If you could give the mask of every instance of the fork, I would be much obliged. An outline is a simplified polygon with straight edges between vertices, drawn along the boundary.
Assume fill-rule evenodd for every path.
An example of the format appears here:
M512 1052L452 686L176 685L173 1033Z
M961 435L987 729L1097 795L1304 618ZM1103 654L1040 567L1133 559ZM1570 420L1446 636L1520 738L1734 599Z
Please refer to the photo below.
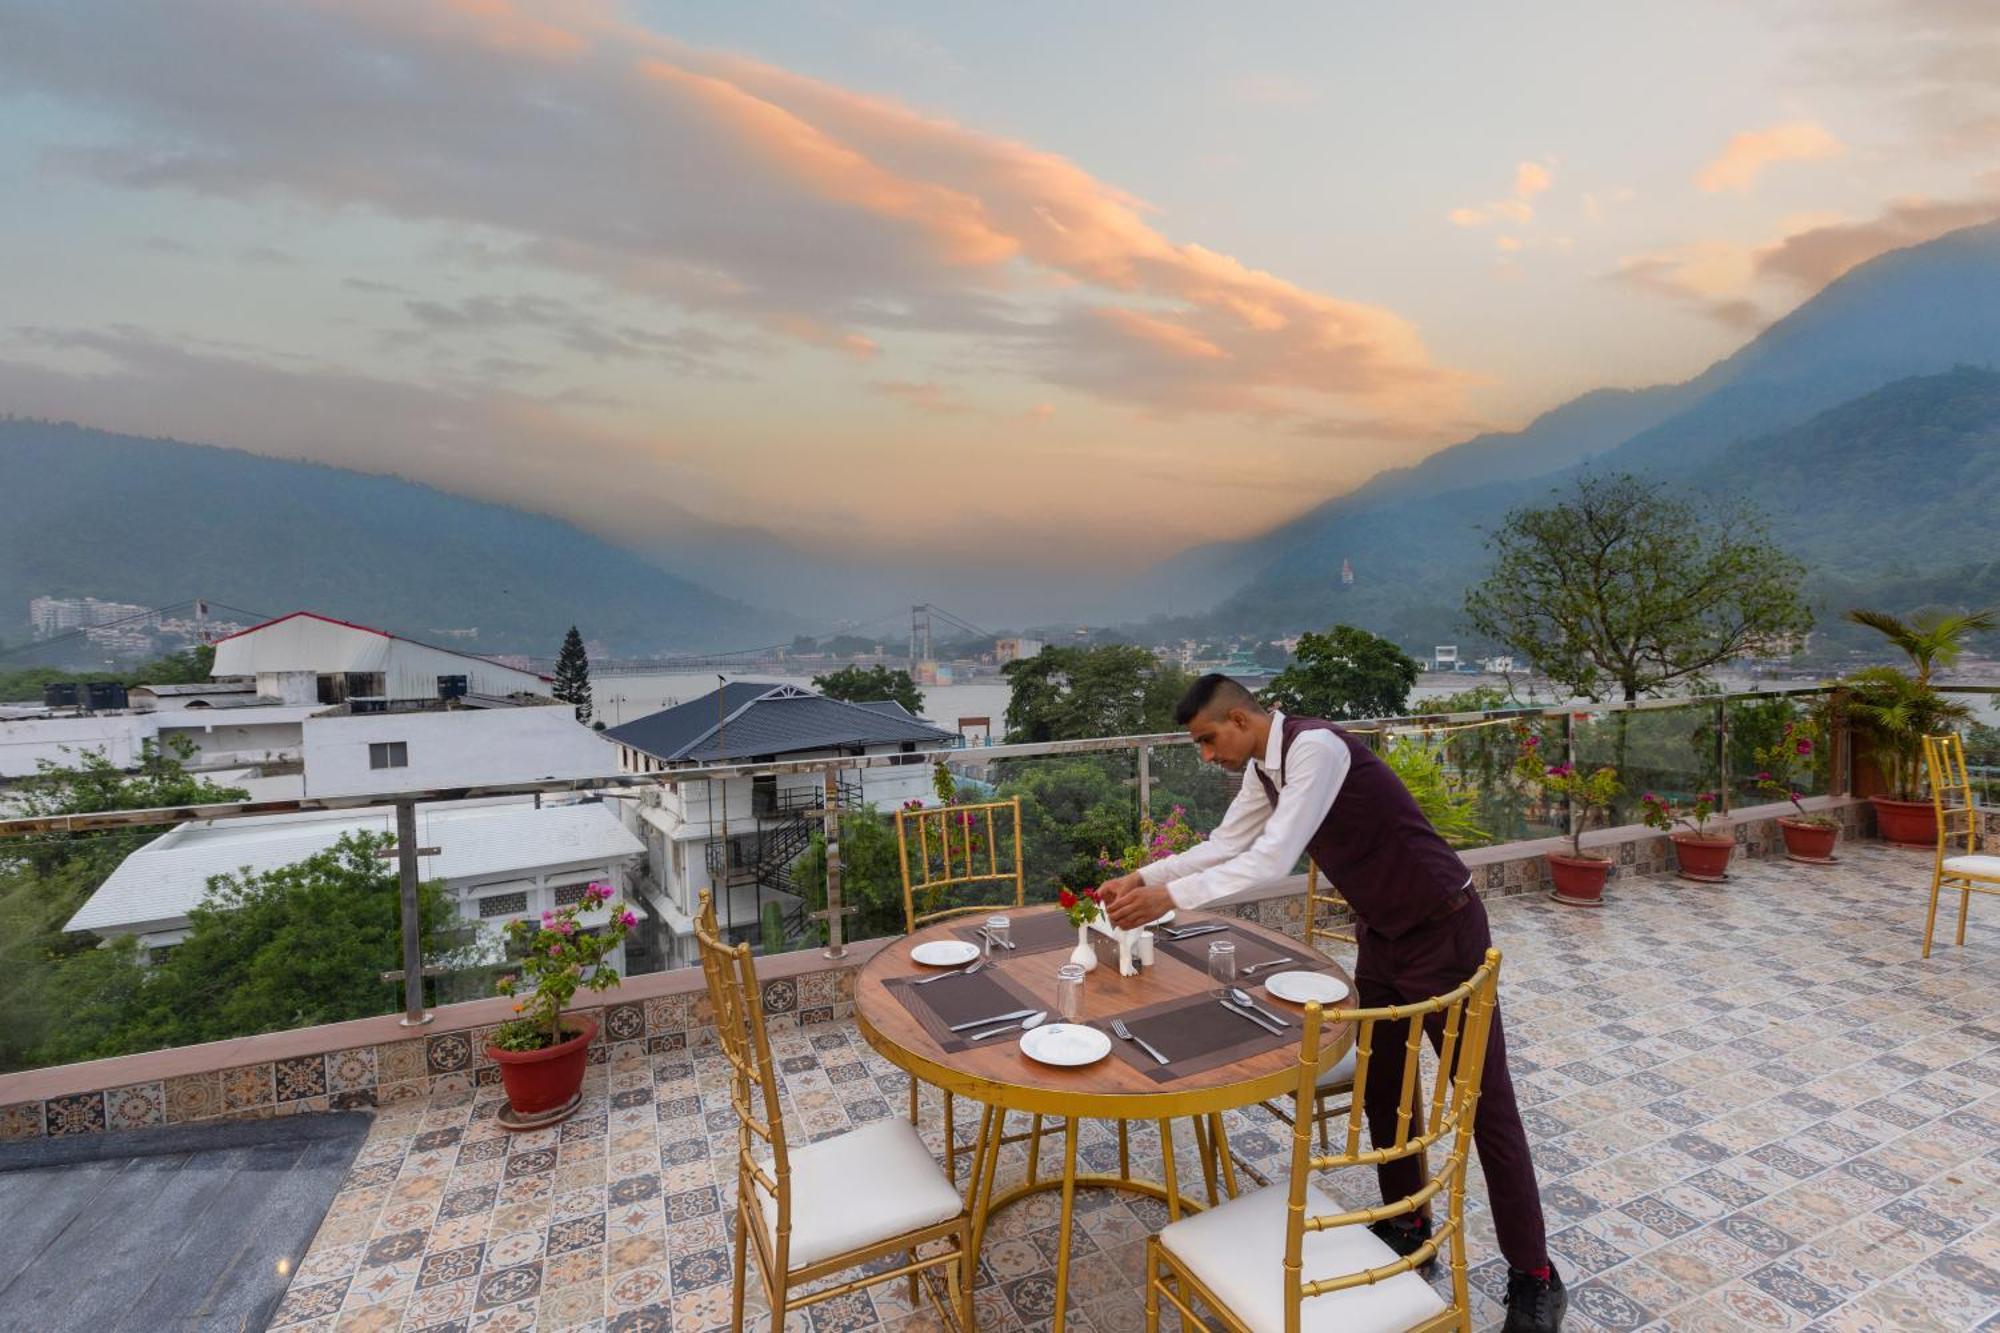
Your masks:
M960 969L945 972L916 981L912 986L921 986L952 977L967 976L977 972L986 965L986 960L981 958Z
M1282 956L1246 966L1240 970L1239 975L1246 977L1260 970L1283 964L1297 961L1293 956Z
M1122 1019L1112 1019L1111 1026L1116 1036L1136 1044L1154 1058L1159 1065L1167 1065L1170 1061L1147 1041L1131 1032Z

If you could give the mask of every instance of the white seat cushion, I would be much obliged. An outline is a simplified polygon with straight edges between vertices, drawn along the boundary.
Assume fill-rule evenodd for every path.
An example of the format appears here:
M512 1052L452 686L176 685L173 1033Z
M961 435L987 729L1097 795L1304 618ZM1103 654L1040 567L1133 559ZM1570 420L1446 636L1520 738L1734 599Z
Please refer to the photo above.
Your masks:
M1284 1255L1287 1191L1269 1186L1173 1224L1161 1232L1161 1243L1240 1320L1257 1333L1281 1333L1284 1328ZM1405 1272L1382 1282L1303 1300L1300 1327L1307 1333L1400 1333L1447 1310L1446 1302L1418 1275ZM1357 1225L1304 1235L1301 1274L1307 1282L1328 1279L1396 1262L1397 1254L1365 1227ZM1345 1212L1308 1184L1305 1207L1308 1216Z
M1315 1087L1322 1092L1346 1089L1352 1087L1356 1065L1356 1047L1351 1047L1340 1060L1319 1077Z
M894 1118L874 1122L844 1134L790 1151L792 1207L789 1264L795 1269L954 1218L964 1209L962 1200L908 1121ZM775 1199L757 1186L766 1228L775 1244L777 1219Z
M1945 858L1943 865L1944 873L1948 875L1958 874L2000 879L2000 856L1984 854L1973 854Z

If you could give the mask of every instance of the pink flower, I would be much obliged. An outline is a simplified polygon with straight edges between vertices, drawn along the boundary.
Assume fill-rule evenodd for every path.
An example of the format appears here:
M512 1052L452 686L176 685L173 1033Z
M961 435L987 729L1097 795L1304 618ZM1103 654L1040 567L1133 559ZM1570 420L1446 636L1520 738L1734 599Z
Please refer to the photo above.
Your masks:
M607 900L613 896L613 890L609 885L601 883L592 883L586 889L586 896L601 902Z
M550 945L548 951L548 956L552 958L561 958L563 951L563 946L559 943Z
M1796 791L1789 792L1789 799L1794 802L1800 802L1803 798L1803 793Z
M619 923L628 929L634 927L638 924L638 918L630 909L626 909L618 917Z
M541 913L541 923L544 928L548 928L553 924L554 918L554 912L546 910Z
M1808 739L1800 739L1796 744L1796 754L1803 756L1811 755L1813 749L1812 742Z
M573 936L576 930L575 921L563 921L555 925L554 929L561 933L566 937Z
M1772 780L1772 775L1767 771L1762 771L1757 774L1755 780L1759 782L1767 782Z
M1525 737L1523 743L1526 747L1532 749L1538 747L1540 742L1540 737L1531 734Z

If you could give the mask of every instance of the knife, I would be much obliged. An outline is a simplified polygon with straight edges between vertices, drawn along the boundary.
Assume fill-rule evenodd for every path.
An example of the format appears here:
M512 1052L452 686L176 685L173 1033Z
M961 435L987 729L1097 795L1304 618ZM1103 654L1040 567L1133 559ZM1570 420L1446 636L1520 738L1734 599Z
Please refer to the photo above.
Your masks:
M1192 926L1184 929L1161 928L1158 933L1163 934L1174 940L1181 940L1204 934L1226 931L1230 928L1225 924L1216 923Z
M982 1028L1012 1020L1022 1019L1037 1011L1030 1009L1022 1009L1015 1011L981 1018L949 1027L948 1031L956 1033L976 1028Z
M1262 1017L1223 998L1217 1002L1224 1008L1257 1025L1273 1035L1284 1035L1283 1030Z

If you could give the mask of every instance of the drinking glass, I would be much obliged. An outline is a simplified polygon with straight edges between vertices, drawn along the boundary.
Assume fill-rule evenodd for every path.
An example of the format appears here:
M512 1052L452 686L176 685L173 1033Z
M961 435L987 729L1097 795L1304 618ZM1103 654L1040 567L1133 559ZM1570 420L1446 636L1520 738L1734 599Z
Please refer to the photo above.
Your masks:
M1063 964L1057 972L1056 1009L1059 1016L1063 1021L1074 1023L1079 1022L1081 1017L1085 969L1079 964Z
M1005 950L1010 942L1010 918L1003 914L995 914L986 919L984 933L987 940L986 952L990 954L996 950Z
M1233 941L1224 940L1210 943L1208 954L1208 975L1214 983L1214 994L1226 996L1236 978L1236 951Z

